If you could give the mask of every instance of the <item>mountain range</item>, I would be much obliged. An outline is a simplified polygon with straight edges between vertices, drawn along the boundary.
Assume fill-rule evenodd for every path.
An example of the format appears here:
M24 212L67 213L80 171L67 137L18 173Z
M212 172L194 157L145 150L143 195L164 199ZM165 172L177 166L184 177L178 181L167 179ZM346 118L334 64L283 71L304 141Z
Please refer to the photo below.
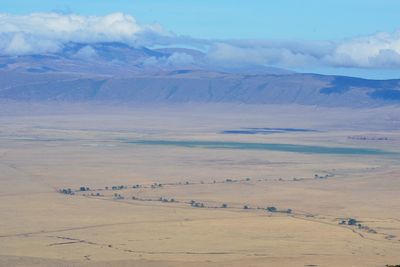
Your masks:
M159 48L133 47L120 43L97 43L93 44L69 43L61 51L51 54L45 54L14 56L6 55L0 56L0 100L25 101L33 102L40 101L123 103L228 103L263 104L293 104L326 106L371 107L400 104L400 79L386 80L371 80L352 77L299 73L277 68L250 65L237 67L233 65L213 62L201 51L185 48Z

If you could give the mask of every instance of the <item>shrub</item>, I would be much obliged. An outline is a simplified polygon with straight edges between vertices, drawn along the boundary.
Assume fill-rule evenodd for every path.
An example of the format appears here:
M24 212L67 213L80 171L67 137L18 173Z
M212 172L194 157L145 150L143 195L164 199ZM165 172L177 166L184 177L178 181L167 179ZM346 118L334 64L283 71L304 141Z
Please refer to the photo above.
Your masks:
M357 224L357 220L352 218L349 218L348 223L348 225L356 225Z
M272 206L273 207L267 207L267 209L266 210L270 212L277 212L277 208Z

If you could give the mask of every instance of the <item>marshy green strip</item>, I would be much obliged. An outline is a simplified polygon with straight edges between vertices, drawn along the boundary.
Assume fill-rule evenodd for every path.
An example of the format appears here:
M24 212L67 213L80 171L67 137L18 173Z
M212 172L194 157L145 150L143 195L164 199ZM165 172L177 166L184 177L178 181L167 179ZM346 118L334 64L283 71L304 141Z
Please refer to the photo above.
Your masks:
M164 146L186 147L191 148L223 149L259 150L264 150L286 152L314 154L325 154L348 155L393 155L398 153L377 149L345 147L334 147L314 146L308 145L286 144L264 143L227 142L223 141L197 141L175 140L137 140L135 141L127 141L126 143L141 145Z

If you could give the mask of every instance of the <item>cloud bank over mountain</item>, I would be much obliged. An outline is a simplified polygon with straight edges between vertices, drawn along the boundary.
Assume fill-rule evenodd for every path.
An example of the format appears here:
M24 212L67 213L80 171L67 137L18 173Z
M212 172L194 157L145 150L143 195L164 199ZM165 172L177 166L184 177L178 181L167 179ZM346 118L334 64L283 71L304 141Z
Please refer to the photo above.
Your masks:
M140 25L133 16L121 13L115 13L104 16L82 16L74 14L42 13L37 13L23 16L0 14L0 55L10 56L57 53L62 50L66 44L71 42L88 44L84 50L80 51L77 57L88 58L93 57L96 53L91 49L90 44L102 42L119 42L135 47L141 46L152 47L190 47L200 49L204 54L204 60L213 64L224 65L264 65L288 68L316 67L372 68L393 69L400 68L400 31L376 33L372 35L343 40L313 41L301 41L291 40L287 41L265 40L209 40L192 38L187 36L180 36L164 29L159 25ZM189 64L194 60L193 56L180 51L172 57L167 59L162 59L164 64ZM152 57L146 64L158 64L157 59Z
M85 43L110 42L120 42L132 45L144 40L146 34L150 35L159 35L168 36L159 25L139 25L132 16L120 13L115 13L104 16L82 16L71 14L45 13L37 13L24 16L9 15L5 14L0 15L0 50L1 54L10 55L19 55L41 53L51 53L59 51L65 43L72 42Z
M384 32L362 37L358 37L353 39L338 41L245 41L217 42L212 45L208 55L211 58L232 63L251 62L260 64L275 65L286 67L320 66L333 67L366 68L400 68L400 31L392 33L388 33Z

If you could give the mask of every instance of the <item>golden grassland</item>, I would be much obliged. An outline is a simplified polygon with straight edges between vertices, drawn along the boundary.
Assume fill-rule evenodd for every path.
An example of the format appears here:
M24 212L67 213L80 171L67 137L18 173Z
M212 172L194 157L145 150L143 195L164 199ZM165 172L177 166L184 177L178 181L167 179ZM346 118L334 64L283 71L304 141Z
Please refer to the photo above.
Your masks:
M65 113L51 116L42 114L2 115L0 120L0 266L255 266L382 266L400 263L400 159L398 155L349 155L311 154L256 150L218 149L127 144L125 140L215 140L239 142L259 142L371 148L400 152L400 135L396 130L396 123L380 121L379 117L391 117L383 111L313 110L295 108L291 109L243 108L228 109L219 106L210 108L153 110L149 109L121 109L110 112ZM241 127L297 127L318 129L318 132L297 132L262 135L224 135L219 131ZM362 226L343 225L339 222L354 217ZM280 211L291 209L292 213L282 212L267 212L264 208L273 206ZM71 188L75 195L61 194L59 189ZM202 203L204 207L192 207L191 201ZM367 140L348 138L352 136L368 136ZM79 191L80 186L89 187L90 191ZM112 186L123 186L122 190L112 190ZM315 174L328 177L323 179L315 178Z

